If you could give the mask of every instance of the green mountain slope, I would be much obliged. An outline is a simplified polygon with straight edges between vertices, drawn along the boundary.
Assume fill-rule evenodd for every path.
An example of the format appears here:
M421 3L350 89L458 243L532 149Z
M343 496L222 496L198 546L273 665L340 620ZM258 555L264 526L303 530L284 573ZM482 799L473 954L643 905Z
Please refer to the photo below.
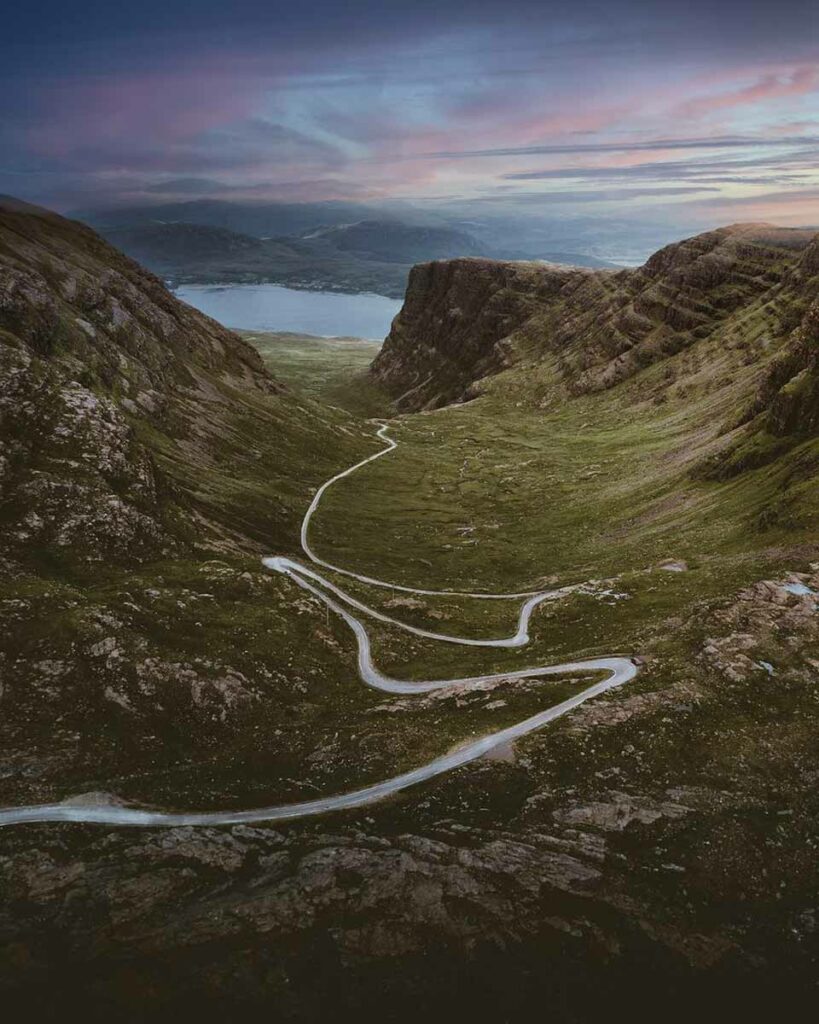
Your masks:
M329 439L335 432L339 454L356 451L356 444L337 432L338 414L305 406L269 376L255 350L236 335L174 299L161 282L102 241L86 227L54 216L0 209L0 260L2 264L2 321L4 467L2 512L8 553L32 550L71 562L158 554L184 537L200 545L231 542L244 550L285 540L310 481L299 479L301 459L317 460L316 478L320 477ZM121 516L116 529L110 529L112 516ZM195 530L181 521L196 518Z
M6 771L1 800L18 801L24 792L100 785L137 761L171 773L220 745L253 743L246 719L261 699L260 685L294 658L300 630L289 621L287 590L259 570L261 553L298 551L299 522L315 486L342 465L374 450L371 431L338 408L322 407L278 383L265 369L257 351L239 337L176 300L159 281L83 226L32 208L4 203L0 213L0 565L0 600L7 629L0 652L4 707L1 723ZM338 676L336 661L329 648L322 657L328 686ZM302 697L289 685L278 697L278 708ZM51 767L28 774L29 763Z
M577 585L533 614L526 648L462 648L372 623L373 657L384 671L416 680L504 671L615 652L640 658L638 677L514 745L390 801L310 822L168 829L29 824L0 830L0 972L5 1008L12 1017L163 1020L194 1014L199 1019L382 1020L467 1015L474 1020L602 1020L639 998L685 1020L699 1010L770 1014L814 993L817 801L816 710L819 655L819 475L816 471L816 247L808 237L742 227L688 241L626 276L467 260L422 267L402 319L374 373L362 374L370 346L250 334L267 366L246 342L174 300L158 280L79 225L9 204L0 215L1 494L0 803L119 800L157 808L243 808L343 791L394 775L554 704L579 680L519 678L423 695L385 694L360 685L353 638L345 623L283 577L259 571L260 552L298 555L298 522L319 483L378 447L365 415L389 408L379 378L408 410L390 425L399 448L328 490L310 529L312 545L332 562L410 586L494 591ZM386 614L436 632L482 637L508 634L520 603L378 589L337 575L336 583Z
M783 302L791 315L811 288L807 280L796 286L787 273L803 260L807 268L816 245L814 232L761 225L734 225L663 248L641 268L616 272L591 272L522 264L456 262L418 267L413 272L405 305L372 371L406 409L433 407L462 397L474 382L506 365L554 354L561 360L561 374L572 394L608 388L653 362L669 357L720 331L727 337L732 331L748 340L748 307L754 307L758 330L780 330L776 323L766 324L776 300Z

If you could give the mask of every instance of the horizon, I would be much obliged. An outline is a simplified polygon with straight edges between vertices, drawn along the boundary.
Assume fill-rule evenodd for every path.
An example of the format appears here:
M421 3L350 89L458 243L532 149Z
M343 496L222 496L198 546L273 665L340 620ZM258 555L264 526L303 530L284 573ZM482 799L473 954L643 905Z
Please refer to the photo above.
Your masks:
M773 221L753 220L702 225L685 234L682 227L675 236L672 229L658 232L656 236L660 240L650 243L642 238L642 252L640 256L641 241L635 238L623 243L631 255L624 257L615 253L603 253L600 244L589 245L582 241L577 242L577 248L591 255L593 251L611 258L608 264L604 260L595 269L633 269L643 265L656 254L666 248L684 242L689 239L714 232L758 227L786 231L819 232L819 224L779 224ZM132 205L125 202L104 207L76 210L60 211L7 194L0 193L0 210L5 209L65 217L98 229L97 219L133 211L143 214L153 209L162 210L171 205L164 201ZM291 203L266 199L226 200L204 197L196 199L181 200L173 204L182 208L216 206L246 209L256 206L262 211L280 205L286 208L304 207L312 209L317 207L338 205L339 201L331 200L304 201ZM561 261L532 255L502 256L464 255L458 259L510 263L543 263L549 265L559 265ZM404 223L390 206L372 205L372 217L344 225L350 227L369 222L375 224ZM435 218L424 219L423 207L419 205L404 212L421 216L409 217L411 224L433 226ZM158 220L145 222L160 225L184 224L208 226L207 220ZM223 284L201 283L200 288L235 288L237 283L227 280ZM365 293L372 298L382 298L383 294L369 290ZM244 232L227 230L239 238ZM204 310L219 320L212 310ZM366 210L366 204L362 204L360 212ZM307 292L315 294L315 290L309 288ZM101 234L105 237L105 230L100 228ZM250 288L252 283L244 282Z
M819 222L819 120L814 113L819 92L819 8L800 0L778 5L728 3L713 12L700 0L681 13L636 1L569 4L515 0L500 12L481 0L459 10L452 2L415 4L410 18L401 5L357 0L342 10L324 0L302 9L245 0L228 11L213 3L144 4L138 12L109 10L95 0L67 13L51 0L39 0L12 13L3 44L0 191L67 213L98 206L148 205L209 199L248 202L344 202L446 215L541 218L548 221L652 224L666 235L743 221L802 227Z

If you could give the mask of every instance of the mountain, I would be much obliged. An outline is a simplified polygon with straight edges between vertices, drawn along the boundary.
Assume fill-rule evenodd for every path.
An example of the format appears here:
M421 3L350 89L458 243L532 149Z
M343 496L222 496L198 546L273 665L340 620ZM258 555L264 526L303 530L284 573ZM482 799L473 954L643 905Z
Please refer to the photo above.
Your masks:
M379 262L364 255L339 251L321 239L281 238L262 238L208 225L181 222L157 223L100 229L106 239L152 270L176 283L250 283L271 282L304 289L335 290L354 293L373 292L398 298L403 297L408 266L390 262Z
M39 211L5 203L0 210L2 278L2 397L4 446L3 509L5 557L16 559L29 549L56 559L145 559L174 551L178 537L169 524L174 515L172 493L149 447L137 440L139 425L185 435L193 434L194 422L215 404L205 382L211 377L215 386L267 394L277 390L254 351L237 337L176 302L160 282L110 248L87 228Z
M478 236L445 222L428 223L418 211L402 209L403 219L370 206L332 202L310 204L244 203L204 200L181 203L80 211L76 216L96 229L113 244L158 273L182 283L273 282L299 288L337 290L355 293L370 291L398 298L403 297L411 265L427 260L479 255L503 259L536 258L550 262L595 267L613 266L592 255L562 251L559 246L545 244L543 251L533 253L496 242L492 230Z
M86 226L6 200L0 207L0 329L2 333L3 489L3 554L16 562L30 551L59 563L144 560L188 548L197 532L199 543L229 543L252 548L263 536L251 522L253 504L264 502L268 486L250 452L259 448L247 435L267 436L275 451L277 426L291 400L266 371L255 349L223 327L177 301L159 280L104 242ZM199 523L195 532L181 522L183 515ZM266 514L265 541L276 531ZM249 475L240 485L235 474L244 465ZM292 418L296 434L301 419Z
M156 272L181 283L259 282L270 281L295 287L362 292L371 291L402 298L411 264L421 259L435 259L479 251L479 243L466 234L444 228L420 227L393 221L363 221L350 225L313 230L300 237L263 238L205 224L155 221L126 226L100 228L110 242Z
M401 202L361 203L330 201L311 203L292 203L257 201L195 200L183 202L77 209L71 215L104 233L113 229L159 223L186 223L216 227L256 237L295 238L335 228L341 229L370 222L453 232L461 239L457 252L441 253L441 257L471 254L461 249L466 237L479 241L478 255L509 259L540 259L556 263L604 268L620 265L597 253L602 240L608 241L604 248L623 246L625 237L633 237L637 251L650 251L656 244L655 239L669 233L651 225L614 222L601 223L598 218L555 219L535 212L523 217L506 212L487 215L485 204L426 207ZM418 260L437 258L433 251L417 256Z
M198 224L157 222L149 224L107 229L103 235L116 247L128 252L137 260L151 264L162 263L169 268L185 265L197 265L218 259L240 260L244 257L256 255L264 249L264 243L259 238L212 226Z
M232 563L256 565L260 553L297 544L298 520L311 487L342 458L351 458L370 447L369 432L355 429L347 415L293 395L267 372L256 350L237 335L175 299L160 281L81 224L5 199L0 202L0 555L5 595L15 594L16 635L0 651L5 699L6 752L13 761L50 742L45 719L73 720L78 735L107 735L113 744L108 755L116 761L148 734L165 734L169 723L167 701L200 721L201 736L231 728L245 697L213 688L180 652L181 637L163 633L157 608L111 610L146 565L147 580L170 582L213 557ZM133 651L125 678L112 660L106 665L76 654L94 641L96 615L103 615L109 644ZM30 683L47 657L62 665L60 687L40 706ZM105 692L114 693L133 719L128 741L110 733L112 704ZM172 694L156 694L159 677L187 671L187 681ZM72 762L71 739L58 740L47 758Z
M588 273L557 270L533 263L501 262L473 259L426 263L413 268L410 275L404 305L392 324L392 329L372 367L373 378L393 396L397 408L411 410L441 405L462 397L473 382L509 364L506 339L559 299L562 291L583 284Z
M109 809L233 812L348 792L412 770L563 703L566 714L482 757L380 802L310 818L136 827L29 821L0 827L0 983L8 1019L241 1020L430 1020L529 1021L545 1011L561 1024L608 1019L613 1005L688 1021L705 1006L751 1019L815 997L819 536L819 247L813 233L738 224L667 247L634 272L606 272L464 258L417 267L398 327L365 377L369 345L265 335L258 348L179 302L160 280L82 225L8 199L0 210L0 807L61 802L68 817ZM333 572L329 589L367 622L365 652L333 604L260 564L262 553L301 558L301 516L313 504L310 539L317 555L360 577ZM575 697L599 679L591 668L539 677L538 667L615 655L633 659L637 676L578 707ZM362 684L357 671L365 654L395 679L444 681L386 693ZM389 451L376 436L393 400L412 413L391 418ZM514 620L527 607L529 641L518 646ZM511 636L510 649L473 640ZM209 234L187 242L207 254ZM522 597L476 601L474 593Z
M815 233L809 230L773 228L767 225L733 225L663 248L638 269L614 272L546 267L535 264L464 260L428 264L413 268L404 305L373 367L374 378L391 393L402 410L433 407L466 397L481 379L520 360L533 361L552 355L560 360L562 377L569 392L578 393L608 388L650 364L676 354L717 333L728 337L757 316L761 330L775 305L787 301L792 315L796 278L801 294L810 292Z
M85 209L74 211L72 216L102 231L112 229L159 223L181 223L205 225L255 237L278 236L298 236L327 224L352 223L372 215L372 208L366 205L334 201L309 203L243 202L204 199L181 202Z
M460 256L478 255L482 245L472 236L464 232L449 228L405 224L394 220L364 220L353 224L336 226L311 232L304 237L321 239L340 251L354 253L362 258L409 264L434 259L445 259Z
M462 233L443 228L416 227L392 221L363 221L352 225L315 230L302 237L263 238L205 224L155 221L128 226L101 228L103 235L113 244L160 275L179 283L255 283L269 281L298 288L338 290L357 293L370 291L402 298L410 265L418 259L436 258L479 250L478 242Z

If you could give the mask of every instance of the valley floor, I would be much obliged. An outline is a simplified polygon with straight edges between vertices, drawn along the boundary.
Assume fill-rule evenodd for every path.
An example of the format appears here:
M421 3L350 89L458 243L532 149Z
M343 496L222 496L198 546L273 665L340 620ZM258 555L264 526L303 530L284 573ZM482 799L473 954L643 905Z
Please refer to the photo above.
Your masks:
M74 824L29 824L0 831L5 897L1 920L4 1000L39 1019L56 1019L64 1005L82 1006L88 1019L158 1020L185 1012L210 1020L442 1019L457 1012L481 1021L530 1020L548 1007L553 1021L597 1021L614 1003L670 1019L725 1002L747 1016L817 995L817 917L819 582L816 482L788 481L789 520L779 516L784 483L770 467L726 482L707 482L690 471L715 443L719 390L693 373L684 402L606 392L561 403L548 364L501 373L475 402L394 420L399 448L328 490L310 529L319 557L352 572L395 582L394 592L327 570L327 579L385 615L430 632L480 637L510 634L521 602L407 593L402 588L505 592L569 588L533 611L526 648L466 648L370 622L374 658L383 672L409 679L496 675L483 687L449 688L422 695L386 694L359 685L352 634L319 601L250 558L229 550L51 584L26 583L5 595L8 621L27 631L10 656L33 665L31 705L10 730L0 804L41 803L84 793L84 802L132 801L160 809L244 807L321 796L401 772L542 710L546 693L557 703L594 679L508 680L527 666L621 654L639 656L639 676L502 750L382 803L307 822L120 831ZM368 343L247 335L297 400L335 407L348 454L376 452L365 418L389 415L389 405L363 372L373 355ZM87 697L123 711L104 729L90 730L82 708L49 713L72 657L96 666ZM180 720L170 682L191 673L198 699L187 721ZM131 688L116 688L124 663L140 666ZM298 531L290 525L285 550L272 553L298 557Z

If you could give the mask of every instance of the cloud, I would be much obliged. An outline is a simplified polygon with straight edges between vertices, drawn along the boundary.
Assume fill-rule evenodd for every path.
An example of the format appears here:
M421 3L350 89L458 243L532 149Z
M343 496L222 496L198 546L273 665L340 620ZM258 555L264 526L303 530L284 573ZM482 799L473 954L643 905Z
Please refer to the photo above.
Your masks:
M143 0L138 7L91 0L72 5L56 0L28 0L8 12L0 45L0 175L24 193L61 206L80 193L120 198L265 196L318 199L352 195L428 201L437 196L548 203L552 209L619 201L655 210L658 198L684 206L700 193L731 198L752 187L773 190L812 184L819 136L807 99L819 86L814 50L819 33L819 5L813 0L690 0L685 7L638 0L471 0L466 6L455 0L316 0L298 6L278 0L198 0L195 5Z
M678 112L681 116L691 118L700 118L715 111L719 111L793 97L800 97L819 91L819 68L811 66L782 74L775 73L764 75L752 84L736 90L693 99L680 105Z
M732 220L768 220L778 224L800 226L819 226L819 187L799 188L759 193L755 195L706 197L683 203L683 207L690 207L691 213L706 223L722 223Z
M774 140L750 136L723 136L692 138L663 138L641 141L630 141L626 140L598 143L570 143L548 144L514 147L502 147L471 150L446 150L420 155L428 158L467 159L486 157L499 157L545 155L559 155L686 150L692 149L705 150L748 148L765 145L778 146L796 146L819 145L819 135L780 137Z
M542 192L511 192L505 195L497 189L488 195L479 197L474 201L502 201L508 203L578 204L614 202L650 198L668 198L701 193L717 193L719 189L708 186L683 186L662 188L617 188L601 190L581 190Z
M647 180L734 184L773 184L802 181L807 177L816 177L819 151L799 149L796 153L778 153L752 159L740 160L717 159L706 162L701 159L681 161L649 161L627 165L610 164L587 166L562 166L502 174L501 181L583 181L598 182L602 180L617 182Z
M766 204L803 203L808 200L819 201L819 187L811 188L787 190L757 194L748 196L724 197L702 200L699 205L706 205L730 207L756 206Z
M225 186L216 179L210 179L189 177L187 178L176 178L168 179L157 182L148 182L141 185L142 190L149 194L193 195L198 196L207 195L225 188Z

